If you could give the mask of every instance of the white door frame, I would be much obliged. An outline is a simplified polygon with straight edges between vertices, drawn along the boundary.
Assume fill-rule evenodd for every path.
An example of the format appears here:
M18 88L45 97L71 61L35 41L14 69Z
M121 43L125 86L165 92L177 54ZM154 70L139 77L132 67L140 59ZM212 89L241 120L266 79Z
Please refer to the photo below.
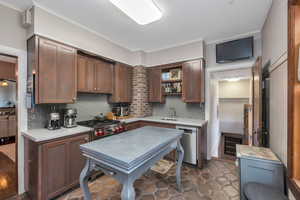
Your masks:
M210 87L210 82L212 74L216 72L227 71L237 70L242 69L247 69L252 68L255 62L255 58L254 61L250 61L242 63L234 63L231 65L229 64L217 66L208 67L206 68L205 81L205 120L209 121L208 122L208 127L209 127L210 127L210 120L209 122L210 116L210 104L211 100ZM208 128L207 133L208 137L207 138L207 148L210 148L210 130ZM207 149L208 154L207 157L208 160L211 160L211 154L210 149Z
M28 126L27 122L28 116L27 118L26 100L25 102L26 94L27 72L27 53L26 51L0 45L0 53L15 56L18 58L18 69L17 73L18 81L18 89L17 93L18 97L17 101L18 119L18 154L18 161L17 159L18 167L18 194L22 194L25 192L24 175L24 140L21 133L27 130L27 126Z

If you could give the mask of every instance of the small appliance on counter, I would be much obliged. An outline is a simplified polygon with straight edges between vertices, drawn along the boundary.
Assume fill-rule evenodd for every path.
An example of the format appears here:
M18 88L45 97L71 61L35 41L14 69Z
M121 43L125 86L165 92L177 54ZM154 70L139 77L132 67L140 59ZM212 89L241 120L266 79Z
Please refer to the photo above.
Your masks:
M69 109L65 109L64 112L63 124L65 128L72 128L77 126L76 122L77 114L77 110L74 108L67 108Z
M50 130L56 130L61 128L60 114L57 112L51 112L49 115L49 120L47 125L46 128Z
M129 105L125 105L127 106L117 106L112 108L112 111L115 116L120 117L125 117L130 115L130 109Z

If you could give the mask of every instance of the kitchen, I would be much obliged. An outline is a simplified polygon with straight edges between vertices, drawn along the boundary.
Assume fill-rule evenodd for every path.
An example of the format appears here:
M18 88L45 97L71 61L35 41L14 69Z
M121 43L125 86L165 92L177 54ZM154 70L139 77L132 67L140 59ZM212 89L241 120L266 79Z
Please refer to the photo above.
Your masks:
M211 135L213 129L211 116L216 111L208 109L212 98L209 91L210 70L227 70L247 68L262 68L264 63L261 62L263 40L260 32L241 34L235 33L219 36L205 40L201 39L190 43L178 42L166 42L166 36L161 40L153 34L140 34L141 28L159 24L161 20L143 26L126 17L112 2L102 2L98 5L91 1L87 9L101 8L104 16L110 16L109 9L113 14L113 20L118 19L125 23L109 23L105 17L101 23L106 24L112 38L108 39L101 37L101 31L92 29L92 25L82 21L86 17L72 18L72 13L63 13L60 6L54 2L34 2L33 8L29 1L22 7L23 25L26 29L24 35L26 43L23 53L17 53L20 64L18 75L24 93L18 93L20 99L17 103L19 122L19 132L17 140L18 152L18 193L23 193L31 199L107 198L138 199L163 199L180 198L191 199L206 198L217 199L222 196L230 199L245 198L239 191L244 188L239 182L238 168L233 161L219 159L219 155L212 154L212 144L215 142ZM216 51L218 45L233 49L232 43L240 44L248 39L246 55L230 55ZM243 17L256 18L262 25L265 20L262 16L267 16L272 1L265 3L255 2L263 8L257 16L251 15ZM223 1L224 12L233 13L241 4ZM133 34L129 31L121 39L116 37L116 33L125 28L125 24L138 31ZM176 8L180 8L180 3L169 4L165 2L160 6L170 7L177 16L182 16ZM195 12L192 5L198 4L194 2L183 12ZM218 60L223 56L238 56L234 58ZM13 12L6 8L0 8L8 13ZM27 59L27 66L24 61L24 51ZM242 154L236 154L235 158L239 159ZM80 8L77 1L73 7ZM280 161L273 159L279 167ZM257 22L256 29L262 29ZM179 36L185 36L176 29ZM255 108L257 102L251 102ZM131 174L127 179L124 174ZM98 160L106 160L106 164ZM253 135L254 140L259 136ZM10 48L6 52L13 52ZM93 175L92 171L99 171ZM205 5L212 9L211 5Z
M198 110L204 101L204 65L202 60L196 60L155 67L143 70L148 79L135 80L140 84L149 85L149 99L131 98L135 90L139 90L139 86L132 87L132 81L140 77L133 77L135 71L142 67L133 68L127 65L80 53L76 49L39 36L35 36L28 40L29 49L34 48L28 55L33 64L28 66L31 82L35 84L28 88L29 92L34 90L35 96L33 100L35 103L29 111L29 115L35 115L49 111L48 116L40 115L47 119L42 119L30 116L36 119L31 121L33 128L25 133L25 148L27 152L36 152L40 147L45 154L40 155L28 153L28 173L32 175L28 179L31 184L27 192L37 199L39 195L45 198L52 198L74 186L78 181L79 173L84 165L84 160L79 150L80 144L99 139L126 131L148 126L178 129L187 131L184 147L186 154L184 161L202 168L206 158L206 121L201 119L200 112L198 119L180 118L176 116L175 107L173 115L159 116L147 116L147 112L142 110L132 118L129 110L134 112L135 107L142 101L149 102L149 108L152 102L161 103L168 100L167 95L177 95L179 103L193 102ZM103 99L101 107L108 107L93 116L91 112L87 115L81 106L88 106L80 102L82 98L88 98ZM43 184L36 180L37 174L32 177L33 173L43 173L47 186L53 190L44 189L48 192L43 193L43 188L38 193L34 192L35 188ZM165 92L166 88L162 84L172 84L182 82L182 92ZM174 75L162 81L163 73L172 74L168 71L177 70ZM66 176L63 169L69 171L66 166L74 166L70 175ZM50 177L60 176L60 180L53 181ZM47 60L60 61L49 65ZM58 60L60 52L64 59ZM175 160L174 153L168 156ZM102 113L110 109L114 112ZM80 117L81 111L86 118ZM77 104L77 92L80 96ZM77 116L83 120L77 122ZM54 153L61 157L52 157ZM36 167L42 170L40 172L36 171ZM67 50L66 54L59 49ZM82 159L69 160L75 157ZM90 104L96 103L90 100ZM95 109L95 105L89 108ZM189 135L191 129L192 136ZM60 175L55 174L60 171ZM47 125L46 130L44 121ZM38 104L46 104L41 106Z

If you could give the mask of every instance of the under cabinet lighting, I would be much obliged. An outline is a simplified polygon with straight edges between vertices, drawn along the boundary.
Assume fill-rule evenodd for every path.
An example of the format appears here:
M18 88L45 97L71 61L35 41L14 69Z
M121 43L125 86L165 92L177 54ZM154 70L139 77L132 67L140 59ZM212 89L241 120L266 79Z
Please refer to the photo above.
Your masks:
M8 82L6 81L1 81L0 84L0 86L4 87L8 87Z
M109 1L113 4L132 19L137 23L141 25L145 25L153 22L158 20L162 17L162 13L160 10L152 0L111 0Z
M225 79L229 82L236 82L242 80L239 78L231 78L229 79Z

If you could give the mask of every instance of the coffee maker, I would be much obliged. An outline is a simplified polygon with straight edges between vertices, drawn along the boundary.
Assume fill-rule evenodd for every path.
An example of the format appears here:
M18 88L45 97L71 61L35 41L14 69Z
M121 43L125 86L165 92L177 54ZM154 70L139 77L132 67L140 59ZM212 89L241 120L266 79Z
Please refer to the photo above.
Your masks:
M49 114L49 120L47 125L47 129L52 130L60 129L61 127L60 114L57 112L53 112Z
M64 116L63 123L65 128L70 128L75 127L77 126L76 122L77 114L77 110L74 108L69 108L64 110Z

